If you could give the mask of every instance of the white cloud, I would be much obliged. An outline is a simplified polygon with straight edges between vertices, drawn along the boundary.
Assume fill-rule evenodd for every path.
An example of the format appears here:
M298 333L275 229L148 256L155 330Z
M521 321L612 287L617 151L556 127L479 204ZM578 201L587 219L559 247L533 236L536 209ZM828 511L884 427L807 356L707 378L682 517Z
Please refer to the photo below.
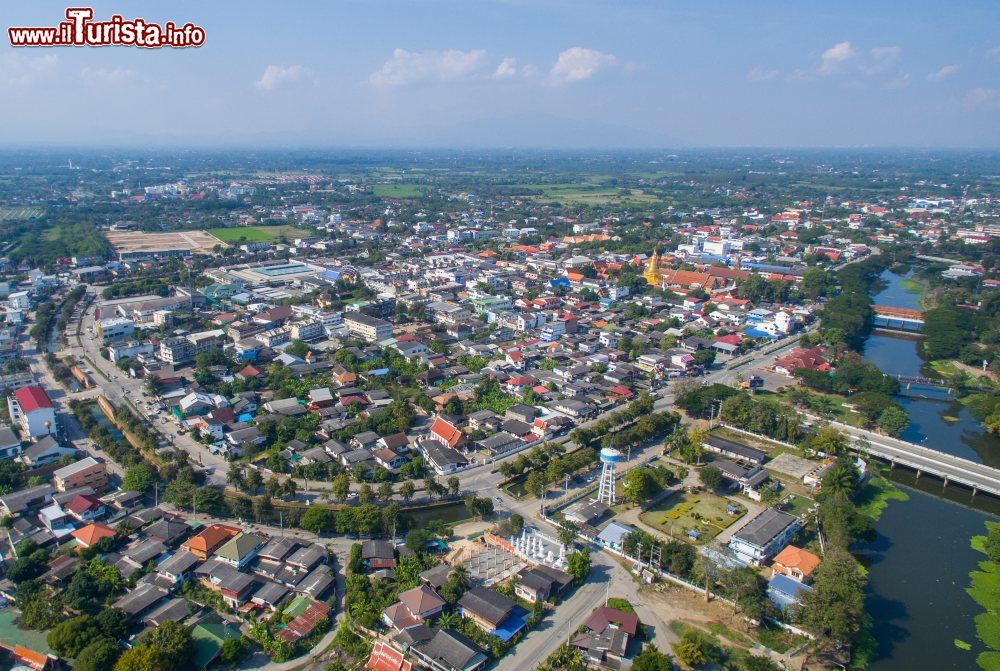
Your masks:
M98 68L86 66L81 69L80 75L83 80L95 83L114 84L118 84L133 78L136 74L135 69L120 67L110 68Z
M836 44L822 53L821 59L820 74L827 75L832 74L837 71L839 65L854 57L856 52L850 41L844 41Z
M908 73L904 73L886 83L886 88L899 90L907 88L911 81L911 75Z
M746 75L746 79L751 82L771 81L777 77L780 72L776 69L768 69L758 66L749 71Z
M381 87L400 86L424 82L452 81L479 74L487 58L487 51L480 49L465 51L456 50L412 52L397 47L390 58L383 66L369 77L370 84Z
M927 75L927 80L934 82L939 82L944 80L955 74L961 68L957 65L951 64L953 65L945 65L938 70Z
M312 76L310 71L302 65L283 66L271 64L267 66L258 80L256 81L255 85L259 90L270 91L280 87L309 80Z
M887 71L898 62L902 51L901 47L897 46L889 46L885 47L876 47L871 49L869 53L872 62L862 65L860 68L863 73L870 75L875 75L883 73Z
M508 57L503 59L493 74L493 79L508 79L518 75L517 62L515 58Z
M606 53L591 49L580 47L572 47L560 53L550 73L551 80L556 83L571 83L586 80L602 69L614 64L617 59L613 54Z
M787 74L785 77L785 81L790 82L801 82L811 80L813 75L801 69L795 69Z
M521 68L521 73L524 77L529 78L537 76L539 73L538 67L532 64L527 64Z
M963 100L964 104L968 107L996 109L1000 109L1000 90L983 87L980 87L969 90Z
M10 86L29 86L40 78L46 76L54 70L58 63L58 56L51 54L40 56L28 56L18 52L11 52L0 54L0 82Z

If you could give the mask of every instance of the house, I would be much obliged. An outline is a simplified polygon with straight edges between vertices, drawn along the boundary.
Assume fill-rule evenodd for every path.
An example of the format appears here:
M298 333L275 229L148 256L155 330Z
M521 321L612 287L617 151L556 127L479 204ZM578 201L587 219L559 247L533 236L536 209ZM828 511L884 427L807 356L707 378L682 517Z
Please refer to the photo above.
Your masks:
M79 494L64 505L63 509L70 515L79 521L84 522L91 522L100 518L107 514L107 508L101 500L92 495L83 495Z
M212 524L183 543L181 548L190 552L204 562L222 545L242 532L240 528L221 524Z
M542 601L547 601L554 596L559 596L573 584L573 577L565 572L543 564L539 564L533 567L522 569L519 574L519 579L515 587L515 595L531 603Z
M587 619L582 626L583 630L572 642L572 646L580 650L589 664L617 669L622 667L622 661L626 656L629 643L637 634L639 622L637 615L604 606L597 608Z
M479 671L487 665L489 659L484 650L466 636L454 630L446 629L440 629L435 632L431 639L414 644L409 651L416 657L418 661L433 671Z
M190 552L181 550L177 552L164 561L160 563L156 570L157 574L167 582L176 587L181 585L188 580L194 569L201 563L200 559Z
M430 432L430 437L443 445L455 449L463 447L467 441L466 437L458 427L441 417L437 417L432 425Z
M768 507L751 520L731 537L728 546L735 552L738 559L744 563L759 566L777 554L791 539L801 527L801 522L794 516Z
M214 556L219 559L239 570L243 568L256 557L259 551L267 544L268 538L260 534L249 532L244 532L232 538L216 549Z
M425 439L417 442L417 447L434 470L439 475L445 475L456 472L469 465L469 460L460 452L437 441Z
M803 596L807 593L812 591L811 587L803 583L782 574L777 574L770 579L767 586L767 594L770 600L781 610L785 610L792 606L799 604Z
M458 602L459 611L462 616L471 619L479 629L489 634L495 635L503 641L508 641L525 626L524 617L527 613L512 600L501 594L483 586L475 586L462 595Z
M291 644L311 634L319 623L327 621L330 609L328 605L315 601L310 601L304 611L295 617L277 634L277 638Z
M35 438L56 433L56 419L54 407L46 392L39 386L33 385L16 389L8 399L8 409L12 422L20 427L22 436L29 438Z
M115 530L105 524L99 523L93 523L71 532L73 537L82 547L87 548L92 547L103 538L113 539L116 535Z
M427 585L422 584L417 587L405 591L399 594L397 603L392 604L383 611L382 618L386 625L392 627L398 631L420 624L438 615L443 611L446 601Z
M89 456L74 463L56 470L53 474L53 483L57 490L63 492L88 486L96 490L103 489L107 484L107 467L105 463L97 461L94 457Z
M114 602L113 607L121 610L134 621L164 600L168 595L168 591L151 584L143 583Z
M21 445L21 441L17 434L9 427L2 427L0 430L0 459L17 457L22 452Z
M817 555L792 545L788 545L775 556L772 565L773 575L781 574L801 583L810 583L811 576L820 563L820 559Z
M43 484L13 492L0 497L0 509L8 516L16 516L24 511L38 508L52 500L54 489L50 484Z
M818 371L829 371L832 369L825 358L826 349L819 345L808 350L804 349L797 350L775 361L774 370L791 377L796 369L804 369Z
M408 462L408 458L404 455L399 454L391 449L381 448L373 451L372 454L376 462L381 466L391 471L395 471L400 468Z
M73 456L77 455L77 450L60 445L53 435L49 435L39 439L23 450L18 458L21 462L30 467L40 467L57 461L64 456Z
M395 550L390 542L382 540L365 540L362 544L362 559L370 569L394 568L396 565Z
M404 653L391 646L390 644L380 641L375 641L373 649L371 654L364 667L369 671L413 671L413 663L407 660Z
M759 466L763 464L766 458L766 453L760 450L728 440L714 436L708 435L703 442L704 450L744 463Z

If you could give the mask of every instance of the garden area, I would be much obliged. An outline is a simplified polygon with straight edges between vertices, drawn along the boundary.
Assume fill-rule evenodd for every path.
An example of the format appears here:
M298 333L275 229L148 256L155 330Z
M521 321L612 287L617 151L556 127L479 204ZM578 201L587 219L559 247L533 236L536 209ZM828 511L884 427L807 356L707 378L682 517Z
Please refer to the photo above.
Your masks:
M649 527L667 534L675 538L699 544L709 541L746 514L747 510L744 506L709 492L685 493L672 497L640 514L640 520Z

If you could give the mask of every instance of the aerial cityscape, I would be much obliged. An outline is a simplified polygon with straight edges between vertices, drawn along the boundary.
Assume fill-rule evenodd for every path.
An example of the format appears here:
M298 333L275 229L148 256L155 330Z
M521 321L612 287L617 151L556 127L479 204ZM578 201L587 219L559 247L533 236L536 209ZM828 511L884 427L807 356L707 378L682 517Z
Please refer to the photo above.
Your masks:
M653 671L1000 670L1000 108L999 8L969 1L954 9L957 32L924 49L937 16L927 8L853 7L869 24L825 10L727 4L702 11L673 3L417 3L397 1L235 9L235 4L74 8L28 5L11 13L0 68L11 98L0 133L0 669L103 671L271 670L278 671ZM787 37L801 57L744 44L747 21L774 38L812 18L825 24ZM641 47L624 22L644 41L664 29L676 41ZM715 97L720 89L746 92L741 104Z

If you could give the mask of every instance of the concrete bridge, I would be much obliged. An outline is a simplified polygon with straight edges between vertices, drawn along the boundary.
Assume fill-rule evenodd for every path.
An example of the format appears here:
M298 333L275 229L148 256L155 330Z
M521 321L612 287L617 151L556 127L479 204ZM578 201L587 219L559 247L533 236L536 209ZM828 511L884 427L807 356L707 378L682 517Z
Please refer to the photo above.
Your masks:
M874 325L878 328L920 333L924 324L924 316L920 310L889 306L873 305L874 317Z

